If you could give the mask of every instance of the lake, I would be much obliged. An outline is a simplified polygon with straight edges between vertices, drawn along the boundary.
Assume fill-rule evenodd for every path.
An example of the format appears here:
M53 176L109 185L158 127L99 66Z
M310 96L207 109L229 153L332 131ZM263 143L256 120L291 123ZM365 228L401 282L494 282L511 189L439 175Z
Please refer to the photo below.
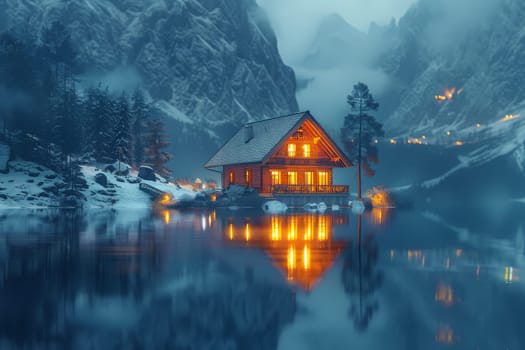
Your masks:
M525 349L524 233L523 203L510 203L505 208L504 215L489 209L449 212L428 207L424 209L375 209L358 216L347 210L317 214L298 211L278 216L265 215L259 210L217 210L177 211L173 210L95 211L84 212L49 210L34 211L12 210L0 212L0 349L434 349Z

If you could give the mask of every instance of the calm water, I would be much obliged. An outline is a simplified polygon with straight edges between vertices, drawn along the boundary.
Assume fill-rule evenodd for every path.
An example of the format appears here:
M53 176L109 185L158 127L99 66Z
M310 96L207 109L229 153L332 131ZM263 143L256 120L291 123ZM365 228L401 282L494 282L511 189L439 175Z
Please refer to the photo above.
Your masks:
M0 211L0 349L345 349L525 349L524 233L523 206L510 205L502 212L486 211L444 212L405 210L377 210L358 216L346 211L325 214L291 213L284 216L266 216L257 211L153 211L110 212Z

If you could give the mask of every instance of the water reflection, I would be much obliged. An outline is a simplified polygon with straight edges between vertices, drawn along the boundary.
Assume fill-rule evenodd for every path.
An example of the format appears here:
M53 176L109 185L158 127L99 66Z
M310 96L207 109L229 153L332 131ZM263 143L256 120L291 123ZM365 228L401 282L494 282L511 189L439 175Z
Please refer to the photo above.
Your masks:
M363 243L362 234L361 215L357 216L357 236L355 248L351 246L345 250L342 273L341 277L345 293L349 294L351 301L351 305L349 314L353 321L354 327L359 331L363 331L367 329L373 316L379 310L379 305L374 296L375 291L380 288L383 282L383 276L382 272L376 269L379 253L378 245L373 234L366 234Z
M333 228L337 225L344 225L348 223L348 216L344 214L336 215L317 215L304 213L285 216L266 216L251 218L228 217L223 234L226 240L234 244L241 244L249 248L261 248L268 255L290 283L300 287L306 291L310 291L324 274L333 264L336 258L348 243L346 240L333 238Z

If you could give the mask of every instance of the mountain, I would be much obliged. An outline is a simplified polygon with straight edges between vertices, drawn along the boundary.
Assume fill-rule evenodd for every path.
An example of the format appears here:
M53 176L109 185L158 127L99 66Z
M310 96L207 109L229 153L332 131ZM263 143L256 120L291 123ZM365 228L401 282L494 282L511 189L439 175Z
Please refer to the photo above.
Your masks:
M0 30L10 29L27 40L37 42L44 29L55 21L61 22L70 32L79 65L77 74L83 86L96 85L101 81L115 90L123 89L132 90L140 85L163 113L175 120L169 129L184 130L193 136L197 134L213 144L221 144L241 123L297 111L294 72L282 62L278 51L276 38L265 15L253 0L179 0L175 1L153 0L0 0ZM187 136L173 135L174 142ZM183 152L180 146L177 153Z
M453 133L478 124L487 125L508 115L516 115L525 101L525 86L518 82L525 77L525 63L522 58L525 48L525 31L516 25L525 14L525 3L519 0L489 0L481 4L477 1L468 0L460 3L449 0L439 1L420 0L400 20L396 29L395 48L382 58L382 66L394 83L389 92L397 96L397 103L387 112L386 129L392 134L403 134L409 136L425 134L439 137L449 130Z

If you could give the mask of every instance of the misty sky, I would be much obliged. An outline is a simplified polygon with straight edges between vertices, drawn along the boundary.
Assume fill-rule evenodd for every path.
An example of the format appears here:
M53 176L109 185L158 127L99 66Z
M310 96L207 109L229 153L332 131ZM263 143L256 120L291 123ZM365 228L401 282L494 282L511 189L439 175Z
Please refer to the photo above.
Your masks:
M415 0L257 0L257 2L267 13L278 38L280 52L286 63L293 64L294 60L301 56L316 30L316 26L323 17L332 13L337 13L347 20L350 24L359 29L366 32L371 22L386 24L393 18L401 17Z

